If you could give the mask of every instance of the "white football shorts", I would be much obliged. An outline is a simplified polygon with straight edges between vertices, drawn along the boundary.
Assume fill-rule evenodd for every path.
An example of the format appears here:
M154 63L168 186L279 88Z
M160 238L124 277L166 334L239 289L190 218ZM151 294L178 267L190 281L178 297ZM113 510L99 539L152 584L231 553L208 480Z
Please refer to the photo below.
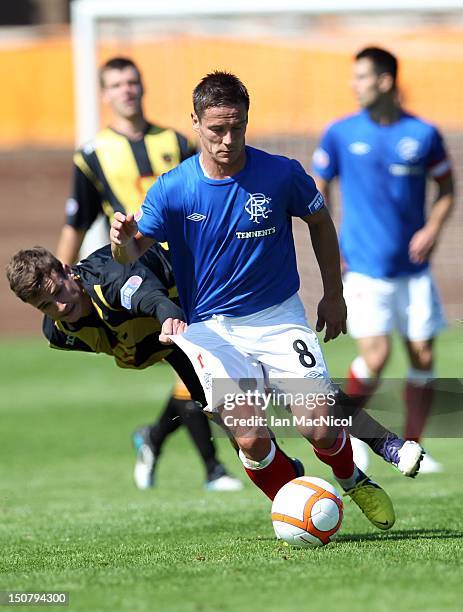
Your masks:
M332 392L333 388L317 336L307 323L304 308L298 295L295 294L284 302L248 316L234 317L216 315L205 321L191 324L183 335L171 336L172 340L187 354L204 388L208 405L207 410L215 413L222 404L225 394L239 394L249 390L255 390L259 393L271 390L281 396L308 389L326 393Z
M347 305L348 317L347 321L349 334L355 339L389 334L396 328L403 337L413 341L429 340L447 325L441 303L430 271L426 270L417 274L391 279L370 277L356 272L347 272L344 277L344 295Z

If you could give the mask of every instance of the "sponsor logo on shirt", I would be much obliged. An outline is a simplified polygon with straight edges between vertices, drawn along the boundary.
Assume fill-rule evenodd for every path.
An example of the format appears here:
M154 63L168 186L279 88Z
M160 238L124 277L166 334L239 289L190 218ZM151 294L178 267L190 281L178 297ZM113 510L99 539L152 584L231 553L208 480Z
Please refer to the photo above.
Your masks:
M364 155L370 152L371 150L371 146L367 143L359 141L358 141L351 143L348 148L348 150L352 153L356 155Z
M260 224L260 218L267 219L269 214L273 211L268 207L268 205L272 199L270 197L266 196L262 193L257 193L253 194L249 194L248 199L245 204L245 211L250 215L249 219L254 222Z
M198 213L192 213L186 217L187 219L195 222L199 222L202 221L206 219L206 216L202 214Z
M239 239L245 239L259 237L263 237L277 233L276 232L276 227L273 227L263 230L250 231L242 232L239 231L234 234Z
M402 164L391 164L389 167L389 173L395 176L399 176L422 175L424 170L419 166L413 166Z
M396 151L401 158L405 161L412 162L417 160L420 147L420 143L418 140L408 137L400 139L396 146Z
M321 148L317 148L313 154L313 164L317 167L322 168L320 169L325 169L329 166L330 160L329 154L325 150Z
M121 301L121 305L125 308L129 310L131 309L131 301L134 294L138 289L144 280L138 275L134 275L129 278L121 289L120 291Z

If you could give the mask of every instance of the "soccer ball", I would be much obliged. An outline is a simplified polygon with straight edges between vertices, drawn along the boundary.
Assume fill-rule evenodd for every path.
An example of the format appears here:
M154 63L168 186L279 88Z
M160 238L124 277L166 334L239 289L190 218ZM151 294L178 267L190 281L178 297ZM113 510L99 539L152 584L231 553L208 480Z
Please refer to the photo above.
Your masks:
M314 547L326 545L334 539L341 525L343 516L343 504L342 499L336 489L329 483L317 477L302 476L292 480L283 486L278 492L273 501L272 508L272 520L275 533L278 538L293 546L302 547Z

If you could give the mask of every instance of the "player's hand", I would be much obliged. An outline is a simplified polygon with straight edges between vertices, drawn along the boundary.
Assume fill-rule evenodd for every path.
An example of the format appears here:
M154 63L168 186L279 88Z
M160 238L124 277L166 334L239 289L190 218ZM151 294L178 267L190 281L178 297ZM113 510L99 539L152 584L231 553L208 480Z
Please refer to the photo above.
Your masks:
M112 243L118 246L124 246L138 233L138 227L132 212L126 215L120 212L116 212L112 221L110 231L110 239Z
M437 236L435 232L429 228L423 227L414 234L411 239L409 245L409 256L411 261L416 264L420 264L426 261L429 257L436 243Z
M318 306L317 312L318 316L316 327L316 331L320 332L325 328L324 342L334 339L341 334L347 334L347 328L346 322L347 316L347 310L343 295L337 298L329 298L326 296L323 297Z
M176 335L180 335L184 333L187 329L187 324L183 321L178 319L168 318L163 323L159 337L159 341L163 344L169 345L174 343L172 339L168 336Z

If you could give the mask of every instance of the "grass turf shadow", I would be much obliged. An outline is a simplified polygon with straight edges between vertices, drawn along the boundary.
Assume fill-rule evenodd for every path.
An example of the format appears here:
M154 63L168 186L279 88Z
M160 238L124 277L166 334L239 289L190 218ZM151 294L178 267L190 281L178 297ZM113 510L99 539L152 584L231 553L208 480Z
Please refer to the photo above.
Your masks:
M440 539L463 538L463 532L457 530L445 529L418 529L416 530L409 530L385 531L372 533L350 534L340 534L334 541L334 543L362 542L363 541L384 541L412 539ZM277 541L276 538L268 537L247 538L248 542L257 541Z
M417 539L438 539L463 538L463 532L458 530L446 529L417 529L415 530L400 530L377 533L349 534L341 534L336 538L336 542L367 541L392 540Z

